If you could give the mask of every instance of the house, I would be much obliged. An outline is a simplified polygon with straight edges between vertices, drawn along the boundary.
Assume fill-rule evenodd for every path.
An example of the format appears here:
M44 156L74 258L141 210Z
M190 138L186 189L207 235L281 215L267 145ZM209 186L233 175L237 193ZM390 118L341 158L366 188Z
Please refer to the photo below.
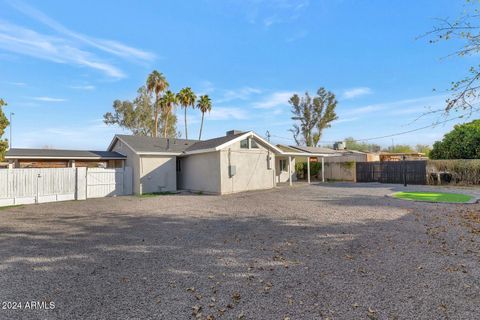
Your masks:
M100 151L69 150L41 149L28 149L12 148L7 151L5 158L8 162L10 168L55 168L80 167L120 168L124 166L125 156L116 152Z
M66 167L82 166L111 168L120 167L128 167L132 169L132 187L135 194L166 192L173 192L183 190L213 194L229 194L244 191L274 188L278 183L292 183L296 180L295 167L296 161L306 161L310 171L310 160L329 156L329 154L306 152L296 149L282 150L251 131L245 132L230 130L223 136L203 141L168 138L158 138L128 135L115 135L106 151L59 150L39 149L10 149L6 156L11 168Z
M178 139L174 138L155 138L142 136L116 135L108 148L108 152L116 152L126 156L126 165L133 168L134 193L138 194L182 190L218 194L227 194L244 191L274 188L279 183L292 182L295 176L294 163L294 156L302 155L307 158L311 155L297 151L292 153L282 151L252 131L246 132L231 130L224 136L202 141Z
M428 160L428 157L423 153L416 152L406 153L395 153L383 152L379 154L380 160L381 161L392 161L413 160Z

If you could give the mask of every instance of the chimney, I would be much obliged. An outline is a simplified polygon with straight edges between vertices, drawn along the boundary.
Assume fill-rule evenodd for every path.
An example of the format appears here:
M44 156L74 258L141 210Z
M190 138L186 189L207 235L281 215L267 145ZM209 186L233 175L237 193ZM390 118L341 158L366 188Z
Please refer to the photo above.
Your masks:
M346 145L344 141L338 141L340 142L335 142L334 145L334 150L344 150L346 149Z
M243 132L239 130L231 130L226 132L226 136L229 136L239 134Z

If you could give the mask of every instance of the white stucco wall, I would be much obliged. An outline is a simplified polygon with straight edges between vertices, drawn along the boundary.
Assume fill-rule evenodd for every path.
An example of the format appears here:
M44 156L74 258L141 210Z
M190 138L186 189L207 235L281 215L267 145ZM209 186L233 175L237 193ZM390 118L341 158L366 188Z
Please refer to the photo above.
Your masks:
M180 164L181 170L178 177L179 189L193 191L219 194L221 192L220 187L220 152L213 152L191 155L180 158Z
M140 179L139 160L139 156L129 148L120 141L117 140L112 150L128 157L125 161L125 166L132 168L133 174L132 181L133 179L133 192L136 194L140 194Z
M240 148L240 141L220 151L221 173L221 193L226 194L251 190L267 189L275 187L275 155L258 141L259 149L244 149ZM236 166L236 174L231 178L229 174L229 165ZM268 170L268 156L271 157L271 166Z
M148 193L171 191L177 191L176 164L176 156L151 156L141 155L139 159L139 165L140 177L139 181L141 194Z
M291 166L291 172L289 175L288 168L288 157L277 157L276 162L275 160L276 181L278 183L284 183L289 181L289 180L290 175L292 177L292 181L296 181L297 179L295 172L295 159L296 158L292 157ZM286 160L287 164L287 168L285 169L288 171L281 171L280 168L280 159L285 160Z

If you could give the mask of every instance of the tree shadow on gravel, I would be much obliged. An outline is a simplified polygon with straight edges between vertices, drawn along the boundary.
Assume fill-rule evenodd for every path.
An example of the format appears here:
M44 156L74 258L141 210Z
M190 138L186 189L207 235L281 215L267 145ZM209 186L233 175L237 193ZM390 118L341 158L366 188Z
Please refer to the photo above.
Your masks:
M0 318L17 319L133 319L186 319L190 318L215 319L277 319L326 319L390 319L475 318L479 299L478 271L475 266L479 255L461 251L454 254L443 250L444 241L457 241L428 234L427 220L413 212L389 219L359 219L351 223L318 222L307 219L276 218L271 212L254 215L234 214L229 216L214 210L206 217L165 210L159 213L99 211L94 214L84 214L77 209L82 207L74 204L59 215L55 205L45 206L41 214L36 213L36 206L15 209L1 215L0 232L0 295L4 301L55 301L55 310L0 310ZM351 203L333 200L328 203L337 210L355 214ZM394 202L386 204L378 200L372 205L387 211ZM354 202L360 209L368 203L354 197Z

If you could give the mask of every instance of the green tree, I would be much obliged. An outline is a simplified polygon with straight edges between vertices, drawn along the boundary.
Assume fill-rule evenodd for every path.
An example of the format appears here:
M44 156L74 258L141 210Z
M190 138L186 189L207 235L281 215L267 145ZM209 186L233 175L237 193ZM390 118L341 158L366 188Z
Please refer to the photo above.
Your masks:
M398 144L398 145L391 146L386 149L387 152L396 153L413 153L414 151L411 146L407 145Z
M288 101L292 108L292 120L297 121L294 124L292 129L290 129L297 144L304 143L308 146L317 146L323 132L323 130L330 127L332 122L338 118L335 112L337 101L334 94L322 88L317 90L317 95L313 99L307 91L302 98L295 93ZM302 140L298 137L302 135Z
M164 130L164 138L170 137L172 127L171 124L172 119L176 121L176 117L173 118L176 105L178 104L177 95L168 89L161 98L160 102L162 113L163 122Z
M432 159L480 159L480 120L475 120L466 124L455 125L453 130L443 136L442 141L438 141L433 144L433 148L428 156Z
M10 124L2 109L2 107L7 105L7 103L2 99L0 99L0 160L4 161L4 156L6 151L8 148L8 140L3 140L1 139L5 131L5 130L9 125Z
M137 96L133 102L126 100L123 101L119 100L114 100L113 105L114 113L108 112L104 115L104 122L108 125L117 125L120 127L130 130L135 135L154 136L154 127L155 123L152 116L154 107L151 97L145 86L143 86L137 90Z
M156 70L153 70L149 75L146 82L147 90L148 93L155 93L155 101L153 111L154 124L153 131L153 136L156 137L158 136L158 123L159 113L163 111L161 109L162 105L160 101L162 93L170 86L166 79L164 75Z
M346 145L346 149L351 150L353 150L365 152L379 152L381 149L380 145L375 144L371 144L364 142L360 142L356 140L352 137L349 137L344 139Z
M420 153L423 153L428 157L431 151L431 147L428 145L418 144L415 146L415 150Z
M185 139L188 139L187 120L187 110L189 107L194 108L195 106L196 98L197 98L195 94L190 87L186 87L186 88L181 89L177 95L178 102L184 109L185 132Z
M212 107L212 103L211 100L208 95L201 95L199 99L197 104L197 108L201 111L202 114L201 123L199 134L199 140L201 140L202 131L203 129L204 119L204 115L206 112L210 112Z

